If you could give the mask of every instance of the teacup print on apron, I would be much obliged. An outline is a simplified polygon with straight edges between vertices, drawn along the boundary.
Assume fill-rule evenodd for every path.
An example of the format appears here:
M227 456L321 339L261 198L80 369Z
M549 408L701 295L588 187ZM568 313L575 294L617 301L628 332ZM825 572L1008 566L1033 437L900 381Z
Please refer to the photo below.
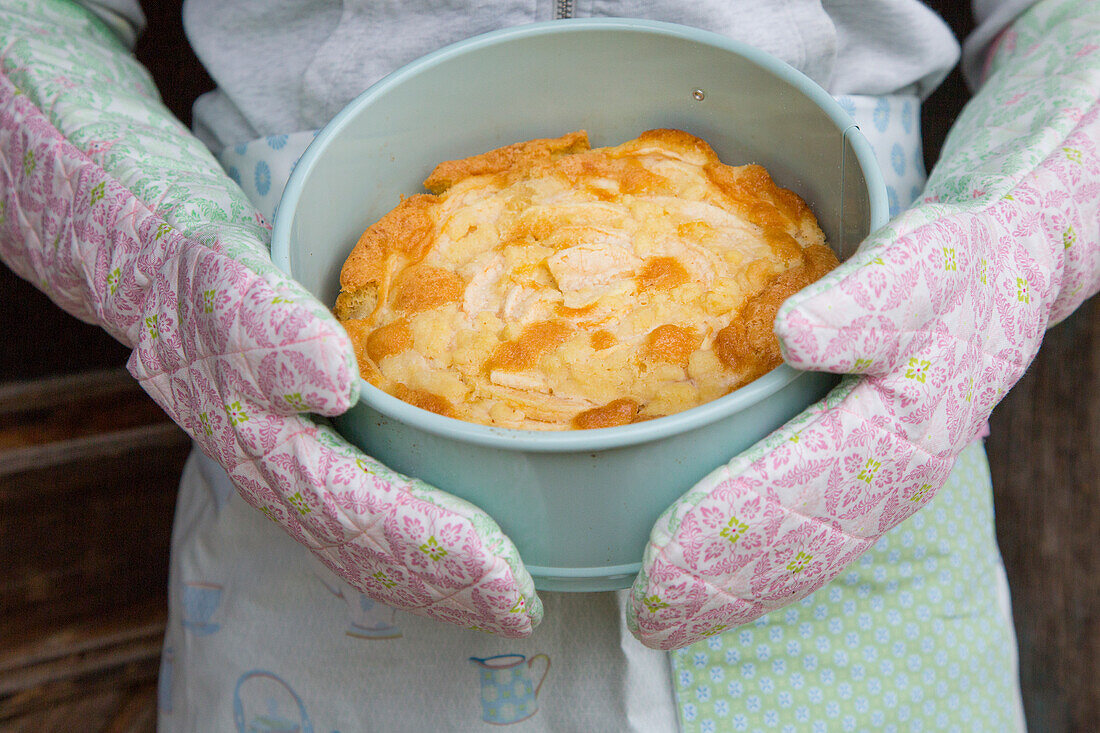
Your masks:
M516 723L530 717L538 712L537 698L550 666L550 658L545 654L539 653L528 659L523 654L504 654L483 658L470 657L469 661L478 667L483 722L501 725ZM540 659L546 662L537 683L532 682L532 665Z
M395 622L397 611L393 608L377 602L363 594L359 593L343 580L330 576L328 578L318 575L323 585L334 595L344 601L347 613L348 623L345 631L346 635L357 638L375 640L386 640L402 638L402 632Z
M211 621L220 604L224 588L218 584L203 582L184 582L180 594L183 611L182 616L182 626L195 635L202 636L212 634L220 629L220 624Z
M345 632L349 636L365 639L394 639L401 638L402 634L401 629L393 623L396 615L396 609L377 602L362 594L356 594L353 600L345 597L348 605L349 625Z
M234 718L238 733L313 733L313 727L301 698L290 685L271 672L256 669L246 672L239 678L234 691Z

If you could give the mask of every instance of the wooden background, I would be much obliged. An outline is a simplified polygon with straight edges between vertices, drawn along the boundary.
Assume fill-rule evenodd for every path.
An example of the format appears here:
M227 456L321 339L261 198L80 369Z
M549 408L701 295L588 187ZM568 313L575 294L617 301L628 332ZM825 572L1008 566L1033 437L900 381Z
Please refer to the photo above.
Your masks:
M65 315L36 290L0 266L0 572L0 731L153 731L157 661L164 622L168 548L176 482L190 443L123 371L128 352L102 332ZM1048 334L1042 352L1027 374L994 413L988 447L996 490L998 533L1012 589L1026 711L1033 731L1100 731L1100 455L1100 304L1096 297ZM151 28L138 45L137 56L150 67L170 108L186 122L193 98L214 85L197 64L182 37L179 0L145 1ZM957 72L924 106L925 155L931 166L947 129L967 97ZM971 26L962 3L931 3L962 34Z

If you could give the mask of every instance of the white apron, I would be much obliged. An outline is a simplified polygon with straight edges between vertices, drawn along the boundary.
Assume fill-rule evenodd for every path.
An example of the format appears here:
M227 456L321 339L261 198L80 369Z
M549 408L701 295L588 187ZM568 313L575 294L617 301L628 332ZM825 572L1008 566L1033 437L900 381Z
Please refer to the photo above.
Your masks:
M164 731L312 732L513 730L517 733L536 731L915 730L1005 731L1023 729L1007 588L993 532L992 498L984 452L977 443L966 450L946 486L924 510L889 533L837 580L797 604L672 654L646 649L629 634L623 617L626 592L585 594L541 593L546 617L529 640L509 640L445 625L376 604L333 576L279 528L240 499L219 466L196 451L185 467L177 509L169 587L170 609L160 681L159 727ZM920 148L919 100L914 97L840 97L873 144L888 184L892 215L918 196L925 177ZM222 152L221 162L265 215L271 217L288 174L314 133L271 136Z

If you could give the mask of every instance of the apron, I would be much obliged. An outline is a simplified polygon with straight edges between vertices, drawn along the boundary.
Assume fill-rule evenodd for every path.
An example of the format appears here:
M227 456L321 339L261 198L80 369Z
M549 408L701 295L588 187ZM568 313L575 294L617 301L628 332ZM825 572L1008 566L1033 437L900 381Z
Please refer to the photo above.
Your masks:
M631 636L624 621L628 591L583 594L542 592L546 618L529 639L509 640L445 625L377 604L331 574L279 528L239 499L222 468L196 450L184 469L173 536L169 611L159 688L159 728L163 731L313 732L514 730L518 733L538 731L937 730L1023 730L1024 724L1017 679L1017 658L1005 576L994 536L992 494L984 450L977 442L964 451L942 492L921 511L886 535L838 578L809 597L751 623L671 653L649 650ZM917 97L841 97L839 101L870 139L887 181L892 216L916 198L924 182ZM219 160L266 217L272 218L287 177L315 132L272 136L223 151Z

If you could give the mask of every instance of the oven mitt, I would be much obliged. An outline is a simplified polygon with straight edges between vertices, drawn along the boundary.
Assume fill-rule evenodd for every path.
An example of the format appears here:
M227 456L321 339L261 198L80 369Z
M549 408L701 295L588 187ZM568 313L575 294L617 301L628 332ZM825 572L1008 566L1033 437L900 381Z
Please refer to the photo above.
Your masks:
M203 146L162 106L150 78L103 22L83 9L65 0L8 0L0 14L0 258L74 316L99 325L134 350L126 366L158 404L228 471L243 498L273 520L332 570L371 598L399 609L467 627L515 637L528 635L542 617L541 603L512 543L488 515L466 502L387 469L302 413L339 414L356 401L357 369L348 336L323 305L279 273L268 258L268 227Z
M754 447L711 474L664 513L654 527L627 614L632 631L649 647L677 649L803 598L836 576L887 531L925 505L944 483L960 451L977 436L994 407L1034 359L1046 328L1067 316L1100 286L1100 4L1083 0L1045 0L1017 20L993 52L988 79L955 124L919 203L866 240L857 253L828 276L787 300L774 324L787 362L799 369L851 374L831 394Z

